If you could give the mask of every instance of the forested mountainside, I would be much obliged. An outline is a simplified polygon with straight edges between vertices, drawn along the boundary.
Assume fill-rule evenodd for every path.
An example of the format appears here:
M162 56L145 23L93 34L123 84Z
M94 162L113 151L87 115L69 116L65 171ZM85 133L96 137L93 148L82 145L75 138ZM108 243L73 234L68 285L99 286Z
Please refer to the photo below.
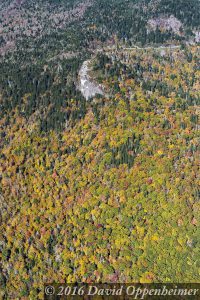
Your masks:
M11 0L0 3L0 222L0 299L43 299L43 283L48 282L165 282L199 282L199 167L199 106L200 94L199 1L145 0L110 1L90 0L82 1L48 0L42 1ZM102 88L103 94L86 100L79 90L79 71L84 61L90 59L89 77Z
M19 297L26 299L43 299L43 282L187 282L199 282L199 230L198 147L199 128L198 119L200 94L199 89L199 47L194 46L186 49L162 50L115 50L97 54L93 62L97 80L102 83L110 95L106 97L99 96L86 103L86 112L84 117L58 134L53 130L44 136L34 118L27 123L26 117L19 114L18 108L13 109L8 123L8 114L0 120L1 146L0 167L1 181L1 244L1 284L4 288L4 293L12 299ZM77 108L76 100L72 100L71 105L72 110Z
M20 107L22 113L28 118L33 114L37 115L37 121L40 122L41 131L62 130L65 126L66 121L70 118L79 119L85 116L85 104L83 98L76 88L77 73L82 62L91 55L91 51L103 45L113 45L120 43L130 46L136 44L140 46L151 44L197 43L199 42L200 2L195 0L186 1L182 0L173 1L169 0L132 0L124 1L120 0L104 1L95 0L79 1L74 1L55 0L47 1L36 0L32 1L20 0L8 1L4 0L1 5L0 16L0 67L1 71L0 78L0 91L2 98L0 105L0 113L1 117L16 107ZM76 111L71 115L70 103L72 98L77 101ZM26 101L22 102L25 96Z

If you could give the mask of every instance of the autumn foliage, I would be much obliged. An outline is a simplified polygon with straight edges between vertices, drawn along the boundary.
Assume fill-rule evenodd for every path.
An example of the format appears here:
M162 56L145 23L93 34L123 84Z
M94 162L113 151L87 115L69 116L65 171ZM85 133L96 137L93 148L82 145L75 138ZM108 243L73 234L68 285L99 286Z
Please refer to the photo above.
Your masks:
M198 123L199 79L200 72L198 67L199 47L195 47L184 50L166 50L164 54L159 51L138 50L110 52L105 54L108 58L103 66L103 57L99 65L100 58L96 58L96 67L99 78L110 96L97 98L87 104L87 112L84 118L75 122L59 133L52 131L47 134L40 134L38 124L33 119L27 121L19 112L20 108L15 108L10 116L0 120L0 208L0 282L3 294L9 299L42 299L44 282L199 282L199 216L198 163L199 127Z

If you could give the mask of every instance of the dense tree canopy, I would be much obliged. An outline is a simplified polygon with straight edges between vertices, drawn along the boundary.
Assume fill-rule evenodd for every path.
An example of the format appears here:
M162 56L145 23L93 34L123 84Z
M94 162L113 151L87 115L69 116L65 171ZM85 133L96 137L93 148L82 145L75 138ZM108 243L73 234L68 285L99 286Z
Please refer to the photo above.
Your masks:
M199 78L200 72L198 63L199 55L199 47L191 47L186 49L144 50L115 50L102 53L94 58L94 76L104 85L107 96L95 98L85 104L85 114L79 119L74 120L71 112L67 127L59 132L51 129L47 135L41 132L40 124L37 120L37 110L28 118L21 113L21 108L13 105L9 114L2 116L0 122L0 204L1 208L0 221L0 279L3 294L10 299L43 299L43 282L199 282L199 230L198 148L199 142L198 124ZM21 102L25 110L30 91L26 90ZM44 87L51 82L51 76L44 75L41 83ZM72 112L77 110L77 100L71 99L70 108ZM0 103L5 103L2 95Z

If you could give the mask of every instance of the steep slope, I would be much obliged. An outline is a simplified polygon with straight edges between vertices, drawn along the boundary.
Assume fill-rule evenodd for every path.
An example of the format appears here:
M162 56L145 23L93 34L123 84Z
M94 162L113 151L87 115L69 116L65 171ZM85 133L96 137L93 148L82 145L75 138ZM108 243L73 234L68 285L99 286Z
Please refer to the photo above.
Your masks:
M199 246L199 204L198 167L200 78L199 61L200 56L199 43L200 0L129 0L125 1L83 0L3 0L0 4L0 204L0 298L11 299L43 299L43 283L51 281L64 282L199 282L198 250ZM78 74L83 62L89 59L94 62L91 73L95 81L104 86L105 94L86 100L77 88ZM158 48L162 44L179 45L180 47Z
M48 131L52 129L61 130L65 127L66 122L72 117L76 120L85 116L85 105L84 100L76 88L78 71L83 61L90 56L92 51L105 45L114 45L121 43L131 46L136 43L140 46L147 44L176 43L199 40L199 1L192 0L188 1L180 0L176 1L156 0L129 0L125 1L119 0L106 1L92 0L83 1L39 0L30 1L24 0L18 0L8 1L4 0L1 5L0 18L0 66L1 70L0 79L0 92L3 100L0 104L0 117L4 115L15 107L20 108L22 114L28 118L33 114L37 115L37 120L40 124L41 131ZM70 104L72 98L77 101L77 111L71 116ZM22 104L22 100L25 96L26 102Z
M188 49L161 50L117 50L98 55L94 66L96 78L113 94L110 98L97 97L86 103L86 113L83 118L68 126L65 130L59 133L52 131L47 135L41 134L37 123L33 119L28 121L15 109L10 117L6 116L0 120L1 147L0 164L1 221L0 234L2 295L9 299L23 298L43 299L43 282L66 282L199 282L199 267L198 260L199 238L198 227L199 223L198 156L198 102L200 98L199 91L199 47L186 48ZM72 100L71 109L76 109L76 102Z

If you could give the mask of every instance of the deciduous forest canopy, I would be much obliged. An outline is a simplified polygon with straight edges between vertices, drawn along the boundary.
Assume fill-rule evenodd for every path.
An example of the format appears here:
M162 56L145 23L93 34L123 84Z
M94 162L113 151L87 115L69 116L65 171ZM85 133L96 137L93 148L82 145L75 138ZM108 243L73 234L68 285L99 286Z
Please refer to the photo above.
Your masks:
M0 299L43 299L43 283L48 282L174 282L199 282L199 277L199 168L199 153L200 47L200 1L194 0L113 0L109 1L99 0L32 0L3 0L0 7L0 226ZM90 60L89 77L103 89L103 93L86 100L79 89L79 71L83 62Z

